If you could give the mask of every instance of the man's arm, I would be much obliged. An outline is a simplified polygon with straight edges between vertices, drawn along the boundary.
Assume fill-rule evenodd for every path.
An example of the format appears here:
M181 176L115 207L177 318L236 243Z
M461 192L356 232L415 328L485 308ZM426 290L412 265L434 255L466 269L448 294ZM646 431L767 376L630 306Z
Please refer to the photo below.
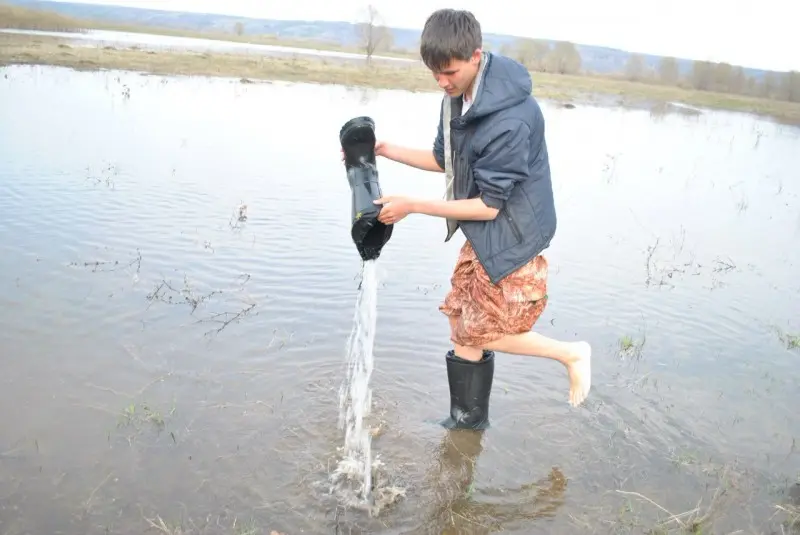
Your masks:
M517 119L507 119L493 128L492 137L482 150L481 155L473 165L473 175L477 186L480 192L480 198L486 206L501 210L517 183L529 177L530 139L530 129L526 124Z
M433 150L415 149L386 143L381 154L385 157L397 162L419 169L432 172L444 172L443 168L439 166Z
M475 198L459 200L431 200L389 196L376 200L376 204L387 205L381 210L380 221L386 223L393 223L412 213L416 213L465 221L472 220L493 220L503 207L517 183L529 177L528 164L530 153L530 129L520 120L510 119L498 124L492 130L490 140L485 143L479 157L474 162L472 172L480 194ZM398 206L392 207L394 201L399 201Z
M423 170L433 172L444 172L445 165L444 158L444 146L442 116L441 110L437 129L437 133L432 150L417 149L413 149L391 144L384 144L382 152L383 156L400 163Z
M495 218L500 211L495 208L489 207L479 198L456 200L435 200L421 199L412 201L410 212L445 218L460 220L491 220Z
M493 220L503 207L515 185L528 176L528 164L530 149L530 129L521 121L513 119L498 124L494 129L492 139L487 142L479 158L473 163L473 175L480 193L476 198L452 201L415 199L410 202L410 212L465 221L470 220Z

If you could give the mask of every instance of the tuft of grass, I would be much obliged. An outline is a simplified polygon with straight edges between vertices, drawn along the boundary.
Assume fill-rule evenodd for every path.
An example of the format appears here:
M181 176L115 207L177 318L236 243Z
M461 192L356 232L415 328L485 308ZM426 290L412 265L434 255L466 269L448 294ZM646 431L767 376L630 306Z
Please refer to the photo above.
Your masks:
M788 349L792 350L796 349L800 349L800 335L784 333L781 339Z
M235 517L230 527L221 525L218 518L214 522L211 517L206 517L204 525L200 525L190 519L173 522L165 521L159 514L152 518L144 517L143 519L148 526L148 532L155 532L164 535L192 535L202 533L207 533L209 529L213 527L213 532L216 533L222 528L222 533L229 533L232 535L257 535L265 532L258 527L257 523L253 520L243 522ZM272 530L269 535L284 535Z
M632 337L628 335L624 335L619 342L620 351L628 351L633 348L635 344Z
M137 404L131 403L123 409L118 422L118 427L131 426L137 426L150 424L159 430L165 429L165 418L159 410L151 408L147 403ZM174 414L176 409L174 404L167 416L170 417Z
M626 358L631 358L637 360L641 359L642 351L646 341L646 337L643 336L641 340L638 340L629 335L623 335L618 342L618 352L621 357Z
M800 335L784 332L780 327L776 326L772 326L772 328L778 337L781 342L786 348L788 350L796 350L800 349Z

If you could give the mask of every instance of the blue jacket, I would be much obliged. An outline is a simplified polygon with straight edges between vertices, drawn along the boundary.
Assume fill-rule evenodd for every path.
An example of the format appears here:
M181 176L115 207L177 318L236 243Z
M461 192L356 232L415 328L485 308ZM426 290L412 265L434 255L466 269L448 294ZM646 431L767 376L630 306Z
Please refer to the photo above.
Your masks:
M556 230L557 223L545 135L545 123L541 109L531 94L532 80L526 68L512 59L488 52L484 57L485 64L470 109L461 117L462 97L443 97L451 106L450 134L454 177L453 192L455 199L481 197L486 205L500 209L497 218L486 221L459 221L458 225L470 243L492 282L496 283L531 260L549 246ZM437 161L444 170L444 130L441 114L433 151Z

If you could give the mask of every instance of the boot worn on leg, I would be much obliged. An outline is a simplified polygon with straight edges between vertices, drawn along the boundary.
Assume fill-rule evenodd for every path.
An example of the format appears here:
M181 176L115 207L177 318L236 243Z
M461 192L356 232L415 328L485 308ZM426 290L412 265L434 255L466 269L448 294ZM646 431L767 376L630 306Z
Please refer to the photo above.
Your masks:
M351 236L363 261L378 259L382 249L391 237L393 226L383 224L377 220L381 207L373 202L382 196L379 184L375 153L376 139L373 120L368 117L356 117L344 124L340 131L340 141L345 157L344 161L352 194L352 219Z
M470 361L457 357L452 349L446 356L446 361L450 395L450 417L441 423L445 428L454 429L485 429L490 427L489 418L489 404L492 387L494 371L494 351L484 351L482 359L478 361Z

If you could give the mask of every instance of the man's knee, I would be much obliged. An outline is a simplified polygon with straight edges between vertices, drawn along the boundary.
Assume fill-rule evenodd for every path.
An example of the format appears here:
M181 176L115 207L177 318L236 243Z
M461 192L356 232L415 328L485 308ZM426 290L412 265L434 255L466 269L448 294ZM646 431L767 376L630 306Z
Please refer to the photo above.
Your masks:
M473 361L477 361L481 359L483 355L483 348L461 345L456 342L457 338L458 323L460 319L458 316L449 316L450 334L450 340L453 342L455 355L463 359Z
M456 356L463 359L473 361L478 361L482 359L483 353L482 348L466 346L463 346L458 344L454 344L454 349Z

